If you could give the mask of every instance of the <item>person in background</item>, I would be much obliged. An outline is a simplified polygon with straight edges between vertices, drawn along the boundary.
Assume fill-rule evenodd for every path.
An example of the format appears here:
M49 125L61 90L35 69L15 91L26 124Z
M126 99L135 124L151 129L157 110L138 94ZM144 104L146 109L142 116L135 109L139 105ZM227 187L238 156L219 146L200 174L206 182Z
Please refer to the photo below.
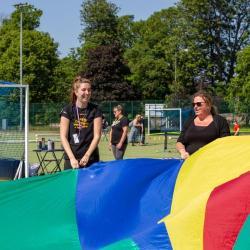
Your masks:
M110 150L112 150L114 157L116 160L123 159L124 154L127 147L128 140L127 139L129 121L128 118L123 115L123 107L120 105L118 105L113 108L113 111L115 118L111 126L109 144Z
M106 139L107 142L108 140L108 135L110 127L109 124L104 115L102 117L102 135L104 139Z
M233 128L234 132L234 136L239 136L240 126L237 120L235 120L234 123L234 127Z
M142 125L140 121L141 121L141 117L138 113L133 120L132 120L130 124L131 124L131 129L129 135L129 144L130 142L132 146L134 146L136 142L140 143L140 131L142 127Z
M63 147L65 151L65 162L64 169L74 169L88 167L93 163L99 161L99 157L98 144L101 138L102 124L102 113L98 106L90 102L91 94L91 84L90 80L83 77L84 76L79 75L73 81L71 93L71 103L63 108L60 114L60 136Z
M103 130L107 128L108 128L109 125L107 120L106 119L104 115L102 117L102 128Z
M145 143L145 121L143 116L141 114L140 119L141 128L140 131L140 145L144 145Z
M225 118L217 114L215 108L212 103L212 99L210 95L204 91L200 91L194 94L192 104L194 109L195 115L186 121L183 127L183 129L178 139L177 138L176 148L180 155L182 159L186 159L192 154L205 145L209 143L218 138L228 136L230 135L230 131L229 126Z

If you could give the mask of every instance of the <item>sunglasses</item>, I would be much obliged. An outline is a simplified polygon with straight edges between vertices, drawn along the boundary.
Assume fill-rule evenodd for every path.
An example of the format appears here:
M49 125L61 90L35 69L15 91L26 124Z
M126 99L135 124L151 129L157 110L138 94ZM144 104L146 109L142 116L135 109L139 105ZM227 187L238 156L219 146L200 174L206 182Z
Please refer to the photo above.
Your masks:
M197 104L197 107L201 107L203 105L201 104L206 102L195 102L197 103L192 103L192 105L194 108Z

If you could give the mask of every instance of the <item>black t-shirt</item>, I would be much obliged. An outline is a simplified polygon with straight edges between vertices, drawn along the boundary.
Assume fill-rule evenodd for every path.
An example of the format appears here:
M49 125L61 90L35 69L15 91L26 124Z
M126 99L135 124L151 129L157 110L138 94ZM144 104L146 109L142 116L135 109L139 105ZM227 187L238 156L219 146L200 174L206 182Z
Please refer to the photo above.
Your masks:
M129 122L128 118L124 116L123 116L119 119L114 120L111 126L112 132L112 134L111 143L115 145L119 143L123 133L123 127L124 127L128 126ZM126 139L124 142L124 144L127 144L127 136Z
M221 116L217 115L214 115L213 118L214 120L207 126L196 126L194 123L194 117L187 121L184 125L183 131L181 133L177 141L177 142L181 142L185 147L187 152L190 154L192 154L200 148L218 138L231 135L230 134L230 130L227 122L226 119Z
M197 126L192 122L189 127L186 131L184 138L185 141L187 142L185 146L186 150L189 154L191 154L198 150L200 148L218 138L217 133L215 125L213 120L208 126Z
M76 159L80 160L88 149L93 139L94 135L94 119L98 117L102 117L102 113L98 106L92 103L88 103L87 108L77 108L76 106L71 104L64 107L61 112L60 115L70 120L68 136L68 140L72 151ZM98 148L96 148L90 157L89 161L99 161L99 155ZM67 155L65 155L65 159L69 159Z

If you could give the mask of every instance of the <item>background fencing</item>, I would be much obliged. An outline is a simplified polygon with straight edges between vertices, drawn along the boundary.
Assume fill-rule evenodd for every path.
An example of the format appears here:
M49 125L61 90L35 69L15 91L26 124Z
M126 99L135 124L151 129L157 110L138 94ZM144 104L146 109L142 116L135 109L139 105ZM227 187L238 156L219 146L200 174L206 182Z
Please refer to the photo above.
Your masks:
M30 103L30 129L41 129L41 127L45 127L52 130L58 128L60 119L59 114L65 103ZM113 107L119 104L124 107L125 115L131 120L138 114L145 115L145 104L159 104L165 102L162 100L146 100L144 101L117 101L103 102L99 104L107 121L111 124L114 118L113 113ZM218 109L218 113L223 114L231 123L235 118L239 121L241 125L245 126L249 126L249 122L250 112L243 114L236 114L234 108L230 109L226 102L222 100L217 100L215 103ZM180 100L178 106L173 108L181 108L190 109L191 107L189 100ZM147 125L147 121L145 121L145 125Z

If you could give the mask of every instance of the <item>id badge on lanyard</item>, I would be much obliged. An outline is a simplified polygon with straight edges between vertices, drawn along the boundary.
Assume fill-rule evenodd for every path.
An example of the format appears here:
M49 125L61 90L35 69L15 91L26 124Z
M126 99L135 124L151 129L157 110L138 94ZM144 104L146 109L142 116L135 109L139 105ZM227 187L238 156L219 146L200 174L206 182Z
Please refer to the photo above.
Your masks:
M78 133L74 133L73 136L74 142L75 144L79 144L80 140L79 141L81 126L79 114L77 106L76 108L77 117L78 123Z
M79 135L75 133L76 134L73 134L74 143L77 144L79 144L80 140L79 142Z

